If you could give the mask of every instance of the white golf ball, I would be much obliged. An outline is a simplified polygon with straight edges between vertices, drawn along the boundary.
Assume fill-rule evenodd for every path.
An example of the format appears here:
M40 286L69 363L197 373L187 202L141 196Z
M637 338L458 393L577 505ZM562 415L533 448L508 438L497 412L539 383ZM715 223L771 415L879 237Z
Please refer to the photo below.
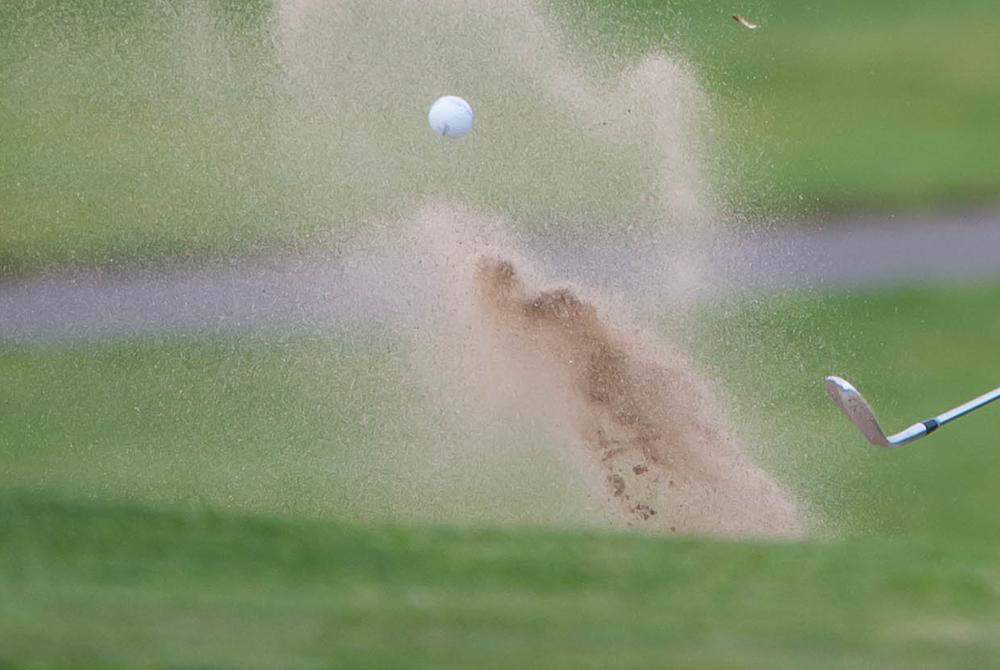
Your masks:
M460 97L448 95L440 98L431 106L428 115L428 122L433 132L440 137L457 138L464 136L471 130L474 118L472 109L468 103Z

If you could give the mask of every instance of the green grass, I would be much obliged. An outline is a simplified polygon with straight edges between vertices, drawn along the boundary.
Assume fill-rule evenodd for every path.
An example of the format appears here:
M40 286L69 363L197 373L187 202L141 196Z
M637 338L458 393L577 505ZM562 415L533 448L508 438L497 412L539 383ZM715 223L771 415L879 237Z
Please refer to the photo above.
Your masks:
M189 514L102 503L69 503L5 496L0 502L0 662L13 666L198 667L626 668L671 667L734 668L954 668L990 666L1000 655L1000 557L996 546L869 540L784 544L715 542L534 529L509 530L349 525L203 513Z
M409 337L376 330L351 334L167 335L92 342L6 345L0 351L1 487L194 508L207 507L372 521L602 523L603 518L544 422L528 408L510 408L485 428L461 416L470 408L444 400L416 362ZM996 464L994 408L987 408L902 451L871 450L827 400L819 384L825 374L838 373L859 384L888 429L899 428L953 406L995 386L1000 370L984 352L1000 335L1000 285L980 287L929 287L833 296L774 296L716 306L698 327L676 336L691 349L716 384L747 448L812 509L821 528L852 535L991 538L997 529L995 516L981 512L1000 505L1000 493L992 483Z
M776 295L716 306L686 341L717 382L746 446L790 487L814 516L816 539L794 542L712 541L601 531L604 520L566 462L553 452L543 422L472 433L419 381L407 338L385 333L155 336L96 342L3 345L0 365L0 665L284 667L812 667L986 667L1000 659L1000 620L996 408L984 409L901 451L871 449L821 394L821 375L836 371L859 383L888 427L902 426L995 386L1000 370L985 352L1000 335L1000 285L976 287L924 287L833 295Z
M510 416L510 425L472 431L454 409L433 400L429 384L415 365L406 339L382 330L333 337L290 333L267 336L222 335L137 337L101 342L8 346L0 349L0 408L1 488L68 494L199 509L205 507L366 520L498 520L512 522L524 518L553 522L586 519L584 497L576 492L567 466L546 447L540 421Z

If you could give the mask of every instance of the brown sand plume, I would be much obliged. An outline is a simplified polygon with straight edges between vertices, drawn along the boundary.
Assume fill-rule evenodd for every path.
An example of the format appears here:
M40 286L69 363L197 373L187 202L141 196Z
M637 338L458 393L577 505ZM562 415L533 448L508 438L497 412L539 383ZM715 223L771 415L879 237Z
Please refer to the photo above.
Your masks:
M665 531L744 535L757 534L793 535L802 531L795 505L765 471L752 464L744 454L706 386L682 355L661 343L653 345L610 325L593 306L567 288L530 292L510 262L482 256L475 270L475 292L485 325L495 337L500 355L519 370L523 383L531 386L534 397L546 399L540 408L580 446L583 467L603 492L607 508L625 523Z

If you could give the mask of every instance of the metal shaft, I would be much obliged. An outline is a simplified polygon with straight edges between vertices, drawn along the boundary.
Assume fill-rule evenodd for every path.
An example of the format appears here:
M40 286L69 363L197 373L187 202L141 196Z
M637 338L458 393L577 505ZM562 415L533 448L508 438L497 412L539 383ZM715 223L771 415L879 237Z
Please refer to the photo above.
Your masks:
M940 425L952 420L969 412L1000 398L1000 388L997 388L933 418Z

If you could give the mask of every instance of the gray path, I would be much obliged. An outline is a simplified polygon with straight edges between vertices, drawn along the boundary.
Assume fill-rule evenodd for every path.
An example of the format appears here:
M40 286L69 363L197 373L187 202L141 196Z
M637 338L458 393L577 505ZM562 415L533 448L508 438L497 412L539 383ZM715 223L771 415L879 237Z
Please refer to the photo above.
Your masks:
M252 267L181 270L148 276L46 278L0 283L0 338L17 341L87 338L141 332L259 329L294 325L345 326L391 320L420 307L418 289L401 280L394 286L377 285L378 270L371 259L354 256L277 261ZM703 261L725 290L763 289L793 286L836 287L923 281L1000 279L1000 212L938 220L909 221L900 224L874 220L752 239L710 250ZM596 286L605 292L628 291L643 285L655 301L656 288L663 284L662 255L652 242L603 240L537 241L533 245L555 276Z

